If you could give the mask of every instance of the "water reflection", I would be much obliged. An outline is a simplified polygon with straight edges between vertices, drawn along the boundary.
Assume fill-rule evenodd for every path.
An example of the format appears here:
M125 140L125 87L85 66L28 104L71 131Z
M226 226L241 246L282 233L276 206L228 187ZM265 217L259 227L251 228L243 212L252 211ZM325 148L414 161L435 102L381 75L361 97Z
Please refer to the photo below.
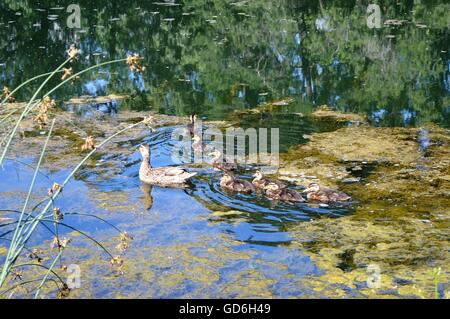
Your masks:
M369 29L365 22L365 10L351 4L329 3L303 3L287 0L274 4L261 0L239 4L217 1L213 3L188 1L152 3L147 1L113 1L80 2L82 29L69 29L66 25L67 13L63 10L70 2L59 0L55 9L55 2L46 0L31 8L23 1L7 3L0 14L0 31L3 41L0 49L1 77L5 86L14 87L31 76L48 71L63 59L63 51L73 42L83 50L83 58L74 65L76 69L133 52L144 56L148 72L143 76L131 75L125 67L112 66L105 71L111 76L106 80L94 74L83 84L83 90L92 95L120 92L135 95L134 104L127 106L142 109L151 106L158 111L171 114L188 114L194 111L209 118L224 119L231 110L253 107L258 104L291 96L307 108L315 105L328 104L340 110L366 113L370 115L385 109L385 115L374 120L379 125L417 125L430 121L448 124L450 58L448 25L445 15L449 5L444 1L435 1L431 4L389 1L383 9L384 26L379 30ZM58 91L60 98L81 93L76 85Z

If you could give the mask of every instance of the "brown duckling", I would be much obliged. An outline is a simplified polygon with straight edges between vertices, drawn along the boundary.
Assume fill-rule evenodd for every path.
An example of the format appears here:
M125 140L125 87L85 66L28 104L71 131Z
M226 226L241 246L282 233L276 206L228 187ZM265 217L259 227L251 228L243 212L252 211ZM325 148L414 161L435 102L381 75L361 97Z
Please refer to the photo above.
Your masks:
M265 178L263 178L261 171L257 170L253 176L254 178L252 182L253 185L258 189L264 189L264 187L272 183L276 184L281 189L285 188L288 186L287 185L277 180L272 180Z
M270 183L264 187L264 193L269 199L280 200L285 202L292 203L305 202L305 200L300 193L294 190L286 188L280 188L280 186L275 183Z
M222 189L234 192L246 193L249 194L254 192L255 190L255 186L251 183L247 181L238 179L233 176L226 173L223 176L220 181L220 185Z
M226 172L232 172L237 170L237 166L235 163L227 162L225 158L223 158L221 153L219 150L215 150L208 155L213 156L212 161L212 165L213 167Z
M212 147L201 142L201 140L200 136L196 135L195 134L192 138L192 142L193 141L191 146L194 151L194 152L198 152L202 153L211 151Z
M328 188L322 187L316 183L312 183L302 192L307 194L308 201L309 200L323 202L345 202L351 200L350 196L340 191Z
M194 113L190 115L189 120L190 118L190 122L187 126L187 129L191 137L194 137L195 133L195 123L197 119L197 115Z

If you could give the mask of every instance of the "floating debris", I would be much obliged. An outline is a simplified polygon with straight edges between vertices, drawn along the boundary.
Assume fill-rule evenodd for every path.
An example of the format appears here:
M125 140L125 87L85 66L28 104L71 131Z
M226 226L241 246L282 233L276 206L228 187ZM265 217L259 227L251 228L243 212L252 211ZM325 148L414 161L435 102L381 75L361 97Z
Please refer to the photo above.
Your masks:
M405 23L406 22L408 21L404 20L399 20L393 19L389 19L385 21L384 24L385 25L390 26L388 25L399 26Z
M153 4L163 6L180 6L181 4L170 1L166 1L168 2L153 2Z
M60 15L48 15L47 18L48 20L53 21L57 20L59 16Z

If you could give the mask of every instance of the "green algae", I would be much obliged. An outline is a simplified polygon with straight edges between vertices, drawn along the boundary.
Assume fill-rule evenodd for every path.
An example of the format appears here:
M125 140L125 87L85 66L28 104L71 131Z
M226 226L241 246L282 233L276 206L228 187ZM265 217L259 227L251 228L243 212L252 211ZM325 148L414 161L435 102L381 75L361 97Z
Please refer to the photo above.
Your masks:
M363 125L367 124L367 116L353 113L346 113L333 110L329 107L325 105L322 105L315 110L309 115L312 117L322 121L342 122L354 124L359 125Z
M280 174L304 185L307 181L305 174L314 175L321 184L338 186L353 196L356 201L354 214L337 219L324 218L306 223L289 225L289 231L296 239L292 245L298 245L300 249L308 251L311 257L326 273L321 277L304 279L303 284L324 295L331 297L348 297L348 289L358 291L354 296L373 298L394 298L403 297L432 298L434 294L433 276L429 272L435 267L442 267L440 279L444 284L450 282L448 246L450 238L449 227L450 187L448 174L450 145L448 131L434 127L429 128L430 148L422 155L417 140L418 129L357 127L348 127L333 132L313 134L308 143L292 149L282 157ZM361 182L348 185L341 183L356 164L362 165L370 163L374 166L363 178ZM369 264L377 264L381 270L381 283L379 288L371 289L364 284L368 277L366 269Z
M435 296L435 279L431 273L432 268L441 267L440 282L450 282L448 264L449 230L449 137L447 131L437 128L428 128L431 145L423 155L417 141L418 129L376 128L364 126L352 126L331 132L312 134L307 144L298 146L281 155L280 178L303 186L312 181L342 189L351 195L356 201L353 214L342 218L323 218L301 223L292 223L285 226L292 239L286 247L306 253L325 273L320 276L310 276L300 279L284 275L305 290L305 296L311 297L428 298ZM285 264L254 259L252 252L234 250L242 243L222 234L219 238L205 237L193 242L165 245L131 247L124 255L123 276L110 267L108 257L95 248L80 244L77 233L71 233L74 242L64 257L64 263L78 263L83 269L83 288L72 291L69 298L91 298L102 292L102 296L114 298L142 298L170 296L176 291L179 297L206 297L269 298L276 297L271 287L277 282L256 269L240 269L232 275L230 281L215 289L222 277L222 270L234 261L243 260L286 270ZM120 115L115 119L101 122L97 119L77 120L76 127L69 123L76 120L70 115L59 117L54 141L49 144L50 155L45 163L46 167L55 170L76 164L82 156L79 149L87 132L94 134L100 139L130 121L143 118L143 113L131 112ZM146 213L126 191L102 192L91 188L89 196L106 219L113 213ZM208 216L197 216L200 221L203 217L213 224L217 222L241 223L248 213L228 209L222 205L204 202L211 212ZM126 154L135 150L125 150L119 144L142 138L149 133L144 127L130 131L106 148L105 153ZM111 177L121 172L121 160L119 156L103 167L96 167L97 157L87 166L101 177ZM24 139L13 151L23 150L30 155L37 154L43 138L40 134ZM381 268L381 284L376 290L365 285L368 275L366 268L372 263ZM187 119L155 115L161 125L187 124ZM102 244L116 254L116 239L102 237ZM43 296L54 298L57 291L50 282L43 291ZM363 172L360 182L349 184L343 182L359 171ZM197 287L191 292L178 290L188 282ZM150 214L144 224L154 222L157 217ZM144 232L133 234L137 240L146 236ZM27 291L21 288L15 296L26 295ZM26 273L30 278L42 272ZM45 262L54 254L45 255ZM141 201L148 200L143 194Z

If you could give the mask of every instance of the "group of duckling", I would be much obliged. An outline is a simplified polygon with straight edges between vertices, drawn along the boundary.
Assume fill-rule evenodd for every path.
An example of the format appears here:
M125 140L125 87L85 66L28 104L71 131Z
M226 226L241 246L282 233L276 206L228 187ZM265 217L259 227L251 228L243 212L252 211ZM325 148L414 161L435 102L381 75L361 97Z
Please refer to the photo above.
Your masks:
M250 194L254 192L259 192L269 199L293 204L294 203L299 203L307 201L298 191L291 189L284 183L278 180L269 179L264 177L262 173L258 170L253 176L254 178L251 182L244 180L238 179L228 172L224 174L220 181L221 188L228 191ZM351 197L340 191L328 188L325 188L316 183L312 183L302 192L307 194L306 197L308 201L313 201L325 203L338 202L346 202L351 200Z
M301 193L306 193L306 199L298 191L291 189L284 183L278 180L269 179L263 176L262 172L258 171L253 175L254 179L251 182L237 178L233 173L237 171L238 167L235 162L227 162L219 150L215 149L212 150L210 145L203 144L200 137L195 135L194 128L196 116L191 114L187 129L193 140L192 147L195 151L208 152L212 159L211 163L214 168L223 171L224 173L220 180L220 185L223 190L231 192L250 194L256 192L261 193L270 200L280 201L288 203L298 203L307 201L313 201L325 203L338 202L347 202L351 200L351 197L340 191L323 187L316 183L312 183ZM139 172L139 177L142 182L149 184L166 187L171 186L185 185L197 172L191 173L182 168L176 167L166 167L152 168L150 161L150 149L149 145L142 145L138 148L143 158Z

